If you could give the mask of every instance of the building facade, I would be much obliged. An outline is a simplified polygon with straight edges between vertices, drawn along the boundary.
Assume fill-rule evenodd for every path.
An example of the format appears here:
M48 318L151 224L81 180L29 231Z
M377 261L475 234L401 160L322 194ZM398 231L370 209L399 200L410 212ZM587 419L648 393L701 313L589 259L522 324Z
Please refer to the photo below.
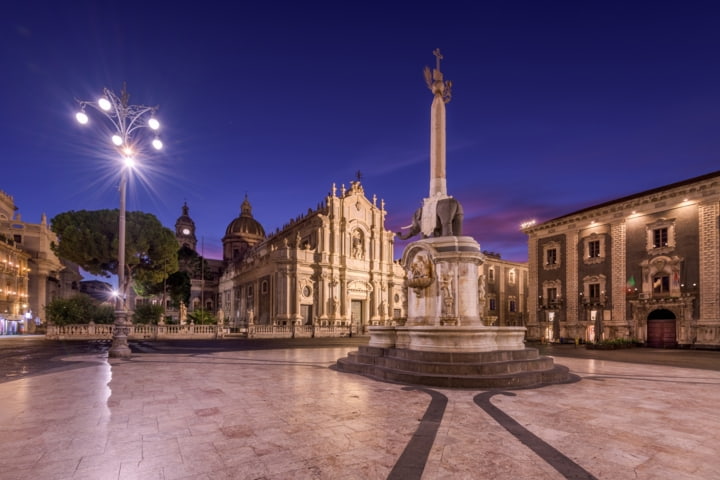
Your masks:
M246 197L241 210L241 215L230 224L223 239L225 268L219 280L218 307L227 324L238 327L253 325L293 325L346 326L362 332L370 325L383 325L406 316L406 299L404 291L404 273L400 265L393 261L393 233L384 228L385 216L384 201L378 205L375 195L370 202L359 182L352 182L348 189L343 185L338 195L335 184L323 203L296 218L267 237L262 227L252 216L250 205Z
M720 347L720 171L592 207L539 224L527 225L523 230L528 234L530 293L528 300L528 338L538 340L581 339L587 341L621 338L634 339L649 346Z
M478 281L479 291L478 296L480 304L479 311L485 325L490 326L525 326L528 317L527 312L527 301L529 285L528 276L528 267L526 263L503 260L498 253L484 251L484 262L479 268L480 277Z
M50 228L44 213L39 224L23 222L13 197L0 190L0 234L4 239L5 245L15 249L18 253L15 258L25 258L22 263L27 270L22 273L23 277L16 279L19 284L26 283L21 298L15 296L12 300L14 306L7 305L8 311L19 310L14 315L26 316L44 322L45 318L45 306L54 299L60 297L64 298L78 292L81 276L76 266L62 263L52 250L50 245L58 240ZM26 331L34 331L35 321L26 323ZM9 265L13 254L7 252ZM21 292L20 287L16 289L12 287L11 291ZM3 289L4 293L8 291L7 284Z

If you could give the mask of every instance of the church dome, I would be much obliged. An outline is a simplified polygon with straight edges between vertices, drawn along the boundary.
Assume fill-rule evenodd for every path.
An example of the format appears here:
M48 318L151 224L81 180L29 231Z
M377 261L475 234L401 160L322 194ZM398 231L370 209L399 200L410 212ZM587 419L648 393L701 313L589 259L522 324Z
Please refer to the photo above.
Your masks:
M240 216L234 219L228 226L225 233L226 237L235 236L243 236L247 235L251 236L265 238L265 231L261 224L252 217L252 208L246 196L241 206L241 211Z

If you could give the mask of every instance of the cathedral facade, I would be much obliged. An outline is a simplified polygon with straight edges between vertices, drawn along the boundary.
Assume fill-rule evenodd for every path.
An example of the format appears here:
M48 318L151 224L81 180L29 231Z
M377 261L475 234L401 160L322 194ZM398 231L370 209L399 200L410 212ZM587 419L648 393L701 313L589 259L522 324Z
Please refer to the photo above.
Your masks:
M362 332L370 325L383 325L405 317L404 271L393 259L393 233L384 228L386 212L383 201L378 206L376 197L369 201L359 180L339 192L334 185L325 200L314 210L310 209L267 237L262 227L252 216L250 203L246 197L241 208L241 215L230 223L223 239L224 270L218 282L218 309L230 327L306 325L352 328L356 332Z
M579 338L588 341L623 338L636 340L649 346L662 347L684 346L718 348L720 344L720 172L715 172L592 207L539 224L527 225L523 230L528 234L530 291L529 300L528 338L554 340Z

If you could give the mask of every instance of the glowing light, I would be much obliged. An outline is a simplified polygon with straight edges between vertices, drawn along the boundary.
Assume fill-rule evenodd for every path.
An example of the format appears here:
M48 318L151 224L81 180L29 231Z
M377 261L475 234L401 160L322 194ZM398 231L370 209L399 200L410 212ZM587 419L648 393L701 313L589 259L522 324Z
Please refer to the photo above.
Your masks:
M112 103L111 105L110 101L103 97L98 100L98 104L102 110L107 111L109 111L112 107Z
M132 168L135 166L135 162L133 157L129 156L125 156L127 157L124 157L124 162L127 168Z
M123 141L121 137L117 134L112 136L112 142L117 146L118 146L122 145Z
M525 229L534 226L536 223L536 219L535 221L534 219L529 221L521 223L521 229Z
M155 138L152 142L153 147L157 150L161 150L163 148L163 144L161 140L159 138Z
M131 156L133 153L132 149L128 146L124 148L123 151L127 157Z
M160 125L158 120L154 118L150 118L148 122L148 126L152 129L155 130L159 129Z
M87 115L83 112L78 112L75 117L76 117L76 120L81 124L87 124L89 119Z

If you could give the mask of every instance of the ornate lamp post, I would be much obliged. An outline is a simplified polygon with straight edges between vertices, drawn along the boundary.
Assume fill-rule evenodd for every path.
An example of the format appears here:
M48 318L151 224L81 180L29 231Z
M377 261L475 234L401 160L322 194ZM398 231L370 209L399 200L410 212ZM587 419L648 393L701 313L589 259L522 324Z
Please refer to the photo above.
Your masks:
M120 199L118 233L118 294L116 298L116 304L112 343L109 353L111 357L127 358L132 354L126 340L129 330L125 300L125 294L127 289L125 277L125 236L126 192L129 170L133 168L136 154L142 141L149 136L140 134L142 130L148 129L157 132L160 124L154 115L158 108L141 105L129 105L129 96L124 85L120 97L104 87L102 97L95 102L79 100L80 110L76 115L77 122L84 125L88 123L89 118L85 111L87 106L102 114L114 131L109 139L120 154L123 162L119 187ZM155 134L151 145L159 151L163 146L160 139Z

